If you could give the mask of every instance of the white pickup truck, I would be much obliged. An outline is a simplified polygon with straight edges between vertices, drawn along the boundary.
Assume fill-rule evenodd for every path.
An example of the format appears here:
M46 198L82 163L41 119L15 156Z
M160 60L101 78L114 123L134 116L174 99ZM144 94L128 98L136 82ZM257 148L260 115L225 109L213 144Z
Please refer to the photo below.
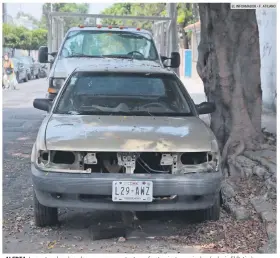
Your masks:
M77 67L99 63L102 65L105 63L109 63L113 60L121 63L124 59L128 59L134 63L138 63L144 66L153 64L154 66L165 67L178 68L180 64L180 56L178 52L172 52L170 58L164 56L160 56L155 44L152 34L146 30L138 28L131 28L122 26L116 27L108 26L104 27L99 25L95 26L80 26L72 28L67 32L57 52L48 53L48 47L44 46L40 47L39 52L39 63L51 63L51 68L49 76L48 98L54 99L65 80L72 71ZM53 61L48 61L48 54L54 57Z

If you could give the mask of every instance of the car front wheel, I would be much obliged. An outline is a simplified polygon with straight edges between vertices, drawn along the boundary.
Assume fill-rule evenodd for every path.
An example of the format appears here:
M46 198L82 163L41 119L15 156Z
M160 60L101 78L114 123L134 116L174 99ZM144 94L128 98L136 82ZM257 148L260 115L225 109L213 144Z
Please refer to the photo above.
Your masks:
M218 221L220 217L220 196L218 196L215 201L214 205L211 207L207 209L194 211L192 215L192 219L196 220L194 221L196 222L213 221Z
M28 76L27 72L26 72L24 80L24 82L28 82Z
M18 83L20 82L19 75L18 71L16 74L16 79Z
M35 225L39 227L44 227L57 225L58 223L58 210L57 208L47 207L39 203L34 190L33 188L34 209Z

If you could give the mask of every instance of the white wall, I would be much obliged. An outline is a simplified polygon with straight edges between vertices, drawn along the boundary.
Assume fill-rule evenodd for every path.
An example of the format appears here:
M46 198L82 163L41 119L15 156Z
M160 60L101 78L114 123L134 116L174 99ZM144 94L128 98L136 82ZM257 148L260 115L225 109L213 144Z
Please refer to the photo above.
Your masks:
M257 9L256 12L259 30L260 46L261 68L261 80L263 96L263 105L267 108L276 111L276 100L275 96L276 92L276 56L277 58L276 51L276 9Z

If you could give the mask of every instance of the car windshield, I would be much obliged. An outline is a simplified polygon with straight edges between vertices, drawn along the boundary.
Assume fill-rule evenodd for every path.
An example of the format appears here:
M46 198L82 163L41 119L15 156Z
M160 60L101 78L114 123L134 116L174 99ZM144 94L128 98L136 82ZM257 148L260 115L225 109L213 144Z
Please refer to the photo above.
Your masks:
M102 115L118 115L163 116L193 116L186 98L183 94L177 78L171 74L142 74L120 73L109 73L77 72L68 80L54 109L54 113L62 114L93 115L97 114Z
M69 33L62 48L60 55L60 58L68 58L80 56L93 57L105 57L128 58L138 59L145 60L159 60L158 55L154 44L151 38L148 34L141 34L136 32L114 31L94 31L86 30L82 31L73 31Z

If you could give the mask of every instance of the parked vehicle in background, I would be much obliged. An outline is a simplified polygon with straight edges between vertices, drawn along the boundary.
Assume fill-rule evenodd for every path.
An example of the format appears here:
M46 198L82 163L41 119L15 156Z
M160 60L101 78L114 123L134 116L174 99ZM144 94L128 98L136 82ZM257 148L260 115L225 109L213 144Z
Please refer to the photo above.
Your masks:
M22 81L27 82L28 80L28 72L24 65L19 59L15 58L11 58L12 61L14 66L14 70L16 77L16 78L19 84Z
M24 56L17 58L22 62L29 68L30 72L28 74L28 79L31 80L33 78L37 78L38 80L39 76L41 67L41 64L37 62L30 56Z
M117 59L122 60L126 59L131 60L143 65L143 66L148 65L158 66L164 68L170 67L173 68L178 68L180 64L180 55L176 52L171 52L171 58L160 56L155 44L152 34L147 30L136 28L122 27L124 26L116 27L109 26L105 27L98 26L94 27L81 26L71 28L67 33L62 43L58 52L48 53L48 47L40 47L38 59L40 63L48 63L48 55L52 55L55 59L51 63L51 68L49 76L48 98L54 99L65 80L73 70L73 69L82 64L92 65L107 62L111 62ZM164 62L171 59L170 65L168 65Z

